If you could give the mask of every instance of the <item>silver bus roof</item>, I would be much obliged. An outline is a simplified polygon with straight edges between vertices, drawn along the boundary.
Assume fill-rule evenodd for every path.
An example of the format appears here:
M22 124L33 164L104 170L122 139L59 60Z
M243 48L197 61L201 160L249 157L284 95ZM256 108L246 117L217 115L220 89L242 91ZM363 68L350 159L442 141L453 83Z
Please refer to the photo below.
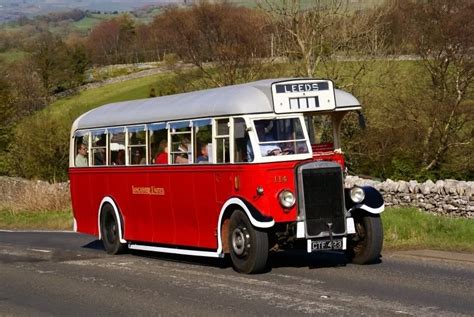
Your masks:
M143 123L158 122L219 116L226 116L263 113L274 113L271 85L277 82L290 82L294 80L302 80L301 78L285 79L270 79L251 82L243 84L222 87L166 96L107 104L89 111L78 118L73 125L73 130L112 126L130 125ZM336 107L333 111L357 110L361 108L360 103L352 94L338 89L334 89Z

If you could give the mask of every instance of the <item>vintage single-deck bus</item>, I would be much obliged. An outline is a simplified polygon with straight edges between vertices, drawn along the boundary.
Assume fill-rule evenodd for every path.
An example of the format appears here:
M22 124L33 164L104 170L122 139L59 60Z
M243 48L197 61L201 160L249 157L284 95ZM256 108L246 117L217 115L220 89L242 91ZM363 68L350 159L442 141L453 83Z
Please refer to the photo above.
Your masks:
M360 102L351 94L334 88L332 81L309 79L281 79L258 81L244 84L147 99L108 104L85 113L74 122L71 133L69 170L75 230L100 237L108 254L115 254L131 249L210 257L222 257L229 253L235 270L250 274L266 268L269 251L301 246L309 252L324 250L344 250L353 262L361 264L376 261L380 255L383 237L380 215L384 208L384 202L379 192L370 187L344 188L345 161L341 150L340 132L342 119L347 113L361 110Z

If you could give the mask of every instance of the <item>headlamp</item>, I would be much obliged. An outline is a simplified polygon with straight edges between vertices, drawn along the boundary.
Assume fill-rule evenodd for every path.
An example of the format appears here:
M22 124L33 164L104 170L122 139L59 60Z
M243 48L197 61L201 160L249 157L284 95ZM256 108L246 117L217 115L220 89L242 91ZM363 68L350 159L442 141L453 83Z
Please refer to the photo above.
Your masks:
M350 191L350 196L351 200L355 203L361 203L365 198L365 193L363 189L359 187L353 187Z
M296 201L295 196L290 190L282 190L279 195L279 199L280 203L283 207L288 209L289 208L293 207Z

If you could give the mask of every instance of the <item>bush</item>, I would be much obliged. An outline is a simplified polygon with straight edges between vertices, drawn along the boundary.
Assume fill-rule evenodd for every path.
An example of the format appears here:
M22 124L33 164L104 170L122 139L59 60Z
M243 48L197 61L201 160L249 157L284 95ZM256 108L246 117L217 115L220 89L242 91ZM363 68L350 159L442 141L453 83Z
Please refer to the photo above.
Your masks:
M8 160L8 164L11 170L11 174L31 179L41 179L53 182L62 181L67 180L68 153L70 124L73 119L65 120L57 120L58 118L51 115L47 110L27 118L18 125L14 130L14 140L9 147Z

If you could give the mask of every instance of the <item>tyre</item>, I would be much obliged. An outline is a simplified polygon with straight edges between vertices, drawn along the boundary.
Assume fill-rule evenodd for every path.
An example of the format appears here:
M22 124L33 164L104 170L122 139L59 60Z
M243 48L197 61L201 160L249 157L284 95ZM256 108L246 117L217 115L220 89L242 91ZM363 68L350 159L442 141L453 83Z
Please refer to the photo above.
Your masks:
M269 249L268 248L268 236L267 232L261 230L253 227L249 220L244 212L240 210L235 210L230 219L229 227L228 242L232 263L236 271L247 274L258 273L264 270L266 267Z
M363 215L354 217L356 234L349 238L348 249L348 256L353 263L360 264L369 264L378 261L380 257L383 244L383 228L381 219L379 215Z
M105 249L108 254L118 254L123 253L126 249L126 244L120 243L119 229L119 225L113 208L110 204L106 204L102 209L100 220L100 225L101 235L103 243Z

